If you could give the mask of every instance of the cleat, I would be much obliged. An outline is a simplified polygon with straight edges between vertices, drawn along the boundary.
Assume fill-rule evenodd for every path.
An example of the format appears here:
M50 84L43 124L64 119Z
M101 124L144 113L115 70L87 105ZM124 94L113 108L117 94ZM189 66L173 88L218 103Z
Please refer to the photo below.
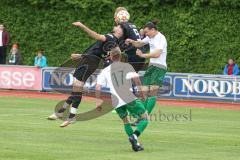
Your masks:
M76 118L74 116L73 118L69 118L63 122L60 126L61 128L62 126L62 128L67 126L76 122Z
M138 151L143 151L144 149L145 148L138 143Z
M48 120L54 120L61 119L63 117L63 113L54 113L48 117Z
M133 151L138 152L139 151L139 147L136 136L133 135L129 137L129 142L131 143Z

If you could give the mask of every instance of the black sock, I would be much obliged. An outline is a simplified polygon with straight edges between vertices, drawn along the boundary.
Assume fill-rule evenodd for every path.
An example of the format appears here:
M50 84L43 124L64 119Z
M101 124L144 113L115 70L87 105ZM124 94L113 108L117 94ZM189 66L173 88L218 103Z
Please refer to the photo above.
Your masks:
M81 102L82 97L82 93L80 92L72 92L70 98L71 96L72 104L72 108L78 109L78 107ZM70 113L69 116L69 118L73 118L76 114L72 113Z
M140 132L136 130L137 131L134 131L133 135L134 134L138 137L139 137L141 133Z
M71 113L69 114L69 118L71 118L75 117L75 114Z
M70 95L66 101L66 103L70 105L71 103L72 105L72 99Z
M58 110L58 113L62 113L67 109L64 108L62 108Z

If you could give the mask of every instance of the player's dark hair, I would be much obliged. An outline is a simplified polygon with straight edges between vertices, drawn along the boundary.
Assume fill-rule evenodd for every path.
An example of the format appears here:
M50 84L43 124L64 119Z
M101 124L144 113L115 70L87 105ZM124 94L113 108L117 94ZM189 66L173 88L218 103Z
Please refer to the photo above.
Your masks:
M145 28L158 30L157 27L158 22L159 24L159 20L156 19L150 22L147 22L144 27Z

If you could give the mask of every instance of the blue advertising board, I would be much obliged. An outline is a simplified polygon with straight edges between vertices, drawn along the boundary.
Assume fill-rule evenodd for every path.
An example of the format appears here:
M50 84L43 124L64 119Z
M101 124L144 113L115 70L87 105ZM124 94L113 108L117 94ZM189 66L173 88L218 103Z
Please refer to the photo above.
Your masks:
M48 91L65 92L69 92L69 94L72 90L72 85L74 80L73 73L74 69L68 68L62 68L50 67L46 67L42 69L43 79L42 85L43 87L43 91ZM95 73L90 76L84 86L84 88L86 88L91 91L95 89L97 74L98 76L99 71L96 71ZM105 92L109 92L109 90L106 86L101 89Z
M198 99L210 100L219 101L225 101L240 102L240 77L234 76L215 75L203 74L197 74L175 73L167 73L165 78L163 87L167 88L163 92L159 92L158 96L159 98L178 99L189 99L193 100ZM74 70L68 69L63 69L59 70L53 67L43 68L43 80L42 85L44 91L72 91L72 84L74 79L72 74ZM90 90L95 90L96 79L99 72L96 72L88 79L84 87ZM110 92L106 85L103 89L103 92ZM144 74L144 72L140 72L140 76Z
M173 87L172 90L172 94L167 98L194 99L203 99L208 100L223 101L227 101L240 102L240 77L234 76L217 75L197 74L186 74L172 73L168 73L167 75L172 77L172 83Z

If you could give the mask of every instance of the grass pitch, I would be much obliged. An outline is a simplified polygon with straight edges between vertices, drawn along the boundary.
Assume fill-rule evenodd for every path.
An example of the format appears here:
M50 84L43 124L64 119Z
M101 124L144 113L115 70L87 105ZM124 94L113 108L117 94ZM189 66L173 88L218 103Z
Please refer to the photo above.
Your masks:
M124 132L122 123L116 114L110 113L100 118L84 122L78 122L65 128L60 128L59 125L62 121L47 121L47 116L53 112L57 100L36 99L11 97L0 97L0 160L65 160L69 159L74 160L147 160L190 160L194 159L203 160L240 160L240 111L195 108L187 107L172 107L156 106L154 110L157 116L159 107L162 114L170 115L172 114L177 115L190 114L191 109L191 119L184 119L181 121L162 119L158 118L150 122L148 127L140 138L146 150L138 153L132 152L128 139ZM78 110L88 110L93 102L83 102Z

